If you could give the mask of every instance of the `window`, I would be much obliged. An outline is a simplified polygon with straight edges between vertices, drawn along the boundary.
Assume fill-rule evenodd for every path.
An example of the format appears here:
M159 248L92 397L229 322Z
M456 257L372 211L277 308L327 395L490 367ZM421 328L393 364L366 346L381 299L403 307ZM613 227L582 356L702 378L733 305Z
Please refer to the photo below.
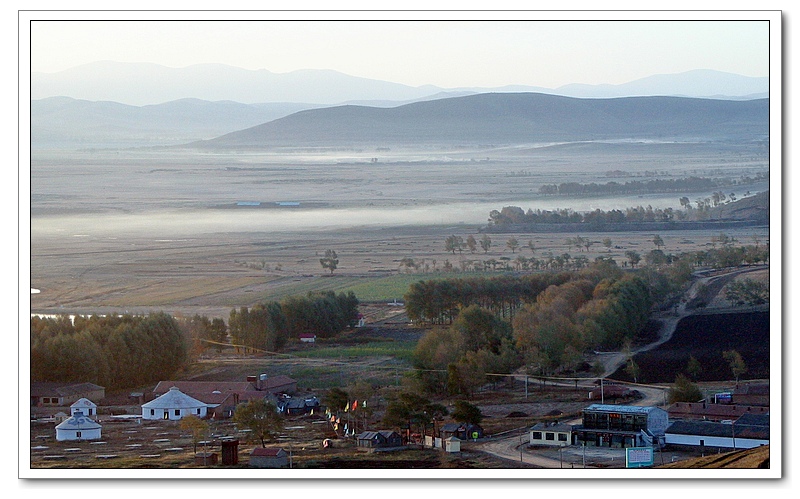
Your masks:
M545 435L545 439L549 441L551 441L555 440L555 434L551 432L547 432Z
M196 409L196 414L199 415L201 414L201 409L199 408Z
M78 431L76 433L76 437L79 438L81 438L82 434L82 432Z
M163 414L163 419L169 419L169 413L168 411L164 411Z
M532 439L535 440L542 440L542 432L532 432Z
M180 416L181 415L180 410L181 409L175 409L174 411L174 415L176 416Z
M154 409L150 409L150 415L153 416L154 414Z
M558 441L565 442L567 441L567 434L563 433L559 433L558 436Z

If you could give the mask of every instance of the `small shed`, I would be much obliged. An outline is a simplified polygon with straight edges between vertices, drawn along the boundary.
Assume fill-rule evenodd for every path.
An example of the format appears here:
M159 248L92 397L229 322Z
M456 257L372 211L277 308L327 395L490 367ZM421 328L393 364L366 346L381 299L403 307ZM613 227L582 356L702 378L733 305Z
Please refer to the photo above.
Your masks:
M97 415L97 405L88 399L86 398L81 398L70 405L70 414L74 416L76 412L80 412L84 415L90 418L95 419Z
M93 420L84 415L79 410L70 417L56 426L56 441L87 440L96 440L101 438L101 425Z
M250 453L249 466L255 468L283 468L288 466L288 455L282 448L265 448L257 447Z
M300 341L303 343L315 343L317 337L315 334L311 333L301 333L299 336Z
M461 440L453 436L452 436L444 440L445 444L445 452L451 453L460 452L460 446Z

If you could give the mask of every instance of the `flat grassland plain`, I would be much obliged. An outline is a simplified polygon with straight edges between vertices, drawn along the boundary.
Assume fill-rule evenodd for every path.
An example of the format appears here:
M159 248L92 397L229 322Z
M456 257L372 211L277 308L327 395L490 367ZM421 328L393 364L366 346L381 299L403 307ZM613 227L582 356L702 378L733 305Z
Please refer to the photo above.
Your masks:
M742 197L769 189L767 182L741 183L741 179L769 173L768 152L764 144L623 142L582 142L508 147L494 146L420 150L393 148L211 153L163 148L118 150L34 151L31 164L31 287L39 291L31 295L31 313L143 313L159 310L183 316L197 314L227 318L231 309L314 290L353 290L362 302L400 300L410 282L442 275L455 276L480 261L568 254L593 258L602 255L624 262L627 249L643 254L655 248L650 232L590 233L576 225L574 233L514 234L521 246L514 252L505 245L511 235L491 233L491 249L450 253L444 248L447 235L479 237L491 210L509 206L534 209L609 210L640 206L681 210L679 197L708 198L711 192L684 192L588 198L545 197L538 193L541 185L567 182L598 183L696 176L737 182L719 189ZM717 231L661 231L665 253L675 253L709 247ZM769 240L768 226L724 230L742 244ZM340 266L332 273L322 268L319 261L327 248L337 251ZM566 239L579 235L595 243L585 252L568 246ZM403 266L403 258L412 258L419 268ZM605 237L613 240L610 248L600 243Z

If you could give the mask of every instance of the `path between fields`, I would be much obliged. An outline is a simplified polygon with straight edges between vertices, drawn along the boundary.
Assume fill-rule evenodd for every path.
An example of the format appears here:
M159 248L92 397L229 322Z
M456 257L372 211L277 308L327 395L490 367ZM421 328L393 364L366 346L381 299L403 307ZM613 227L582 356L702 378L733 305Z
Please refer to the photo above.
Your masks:
M658 315L654 318L661 322L657 340L652 343L633 349L632 354L648 351L670 340L680 320L694 313L685 306L702 290L701 286L706 286L712 282L722 279L728 280L742 273L769 268L763 265L756 268L739 269L719 275L698 277L692 284L679 304L672 312ZM564 462L525 451L527 432L522 434L488 441L475 445L477 449L501 458L525 463L541 468L562 468ZM664 388L636 384L636 389L644 396L636 401L632 405L647 406L666 405L666 392ZM624 352L608 352L597 355L605 367L602 378L608 377L627 361L629 355ZM571 424L579 423L580 419L564 422ZM567 386L573 386L573 383L561 383Z

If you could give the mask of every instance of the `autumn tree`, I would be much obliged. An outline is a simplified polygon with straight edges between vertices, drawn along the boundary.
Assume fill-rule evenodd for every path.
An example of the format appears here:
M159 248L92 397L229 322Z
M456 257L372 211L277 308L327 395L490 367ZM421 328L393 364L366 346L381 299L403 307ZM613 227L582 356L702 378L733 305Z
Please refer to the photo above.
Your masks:
M271 440L283 429L284 423L275 406L264 399L253 399L244 404L238 405L235 410L233 420L239 427L243 427L249 429L255 437L259 439L264 448L266 445L266 441Z
M195 456L197 453L197 444L204 439L208 432L209 426L207 422L194 415L189 415L181 419L180 424L181 431L182 430L190 433Z
M723 358L727 361L737 384L738 384L740 376L747 372L747 367L741 354L735 350L723 351Z

